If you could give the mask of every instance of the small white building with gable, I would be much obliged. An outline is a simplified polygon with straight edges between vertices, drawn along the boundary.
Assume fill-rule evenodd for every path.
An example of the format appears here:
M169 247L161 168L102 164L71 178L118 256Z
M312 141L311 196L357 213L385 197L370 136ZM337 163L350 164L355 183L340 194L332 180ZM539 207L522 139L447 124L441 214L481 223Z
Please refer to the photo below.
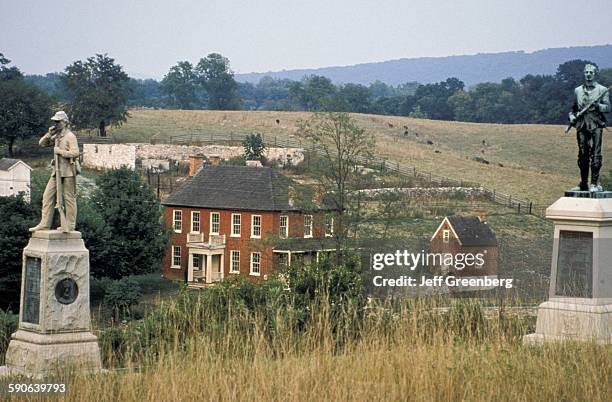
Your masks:
M20 160L7 158L2 158L0 161L0 196L11 196L19 194L22 191L25 195L25 199L29 201L30 197L30 179L32 168L24 162Z

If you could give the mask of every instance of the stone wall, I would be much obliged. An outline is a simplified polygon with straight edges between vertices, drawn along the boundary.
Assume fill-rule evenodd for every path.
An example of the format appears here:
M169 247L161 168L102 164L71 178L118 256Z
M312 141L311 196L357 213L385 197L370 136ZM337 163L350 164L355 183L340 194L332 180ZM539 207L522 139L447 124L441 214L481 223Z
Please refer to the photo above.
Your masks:
M487 190L482 187L415 187L411 188L383 188L358 190L362 193L370 197L375 197L387 193L399 193L404 194L410 197L421 198L450 197L448 198L461 197L471 198L474 197L483 197L489 194Z
M83 144L83 166L88 168L99 169L115 169L124 166L134 170L136 163L136 145L132 144Z
M134 170L137 159L141 166L158 165L160 160L180 162L188 162L191 155L217 155L223 160L228 160L243 154L244 148L240 146L229 146L215 145L197 146L165 144L83 144L83 166L98 169L111 169L126 166ZM295 165L305 160L303 150L298 148L270 148L266 150L265 157L270 161L274 161L282 165L288 164Z

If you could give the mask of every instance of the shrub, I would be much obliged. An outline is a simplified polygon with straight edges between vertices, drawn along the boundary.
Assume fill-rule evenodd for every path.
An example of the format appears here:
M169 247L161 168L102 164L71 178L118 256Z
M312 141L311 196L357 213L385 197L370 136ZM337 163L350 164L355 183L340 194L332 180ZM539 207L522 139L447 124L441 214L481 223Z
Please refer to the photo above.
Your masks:
M130 307L137 305L142 294L140 287L134 279L129 277L111 283L107 288L104 298L104 303L114 311L114 319L117 323L122 318L130 314Z

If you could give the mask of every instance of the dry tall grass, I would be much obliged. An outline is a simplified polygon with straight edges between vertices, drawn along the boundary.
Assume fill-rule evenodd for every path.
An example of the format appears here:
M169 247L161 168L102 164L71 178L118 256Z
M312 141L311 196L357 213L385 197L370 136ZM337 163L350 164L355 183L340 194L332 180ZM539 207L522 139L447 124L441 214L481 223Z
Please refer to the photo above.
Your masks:
M441 313L436 300L416 300L395 304L371 305L364 317L352 306L332 310L325 301L311 305L313 312L302 331L295 328L292 308L278 309L272 314L254 313L230 304L222 314L213 313L197 298L187 303L173 302L163 307L165 322L159 322L155 352L148 354L138 363L139 369L129 362L126 369L99 375L63 375L69 391L59 399L70 401L129 401L270 400L296 401L313 400L433 400L570 401L575 400L606 401L612 393L612 349L608 347L571 343L534 347L521 346L521 336L533 328L533 321L503 311L492 318L485 318L483 303L466 300L455 301L449 312Z

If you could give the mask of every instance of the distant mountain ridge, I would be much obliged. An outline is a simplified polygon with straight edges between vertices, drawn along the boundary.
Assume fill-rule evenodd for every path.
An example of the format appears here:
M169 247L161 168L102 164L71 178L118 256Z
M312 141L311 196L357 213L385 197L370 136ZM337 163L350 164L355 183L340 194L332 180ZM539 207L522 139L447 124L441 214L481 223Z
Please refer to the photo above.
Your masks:
M237 81L256 83L264 76L299 80L305 75L314 74L328 77L335 83L357 83L366 85L377 80L393 85L416 81L423 84L442 81L449 77L458 77L468 86L483 82L498 82L507 77L519 79L528 74L555 74L558 65L573 59L587 59L597 63L600 68L612 68L612 44L602 45L559 48L551 48L528 53L522 51L441 57L406 58L381 62L313 69L286 70L274 72L238 74L235 77Z

